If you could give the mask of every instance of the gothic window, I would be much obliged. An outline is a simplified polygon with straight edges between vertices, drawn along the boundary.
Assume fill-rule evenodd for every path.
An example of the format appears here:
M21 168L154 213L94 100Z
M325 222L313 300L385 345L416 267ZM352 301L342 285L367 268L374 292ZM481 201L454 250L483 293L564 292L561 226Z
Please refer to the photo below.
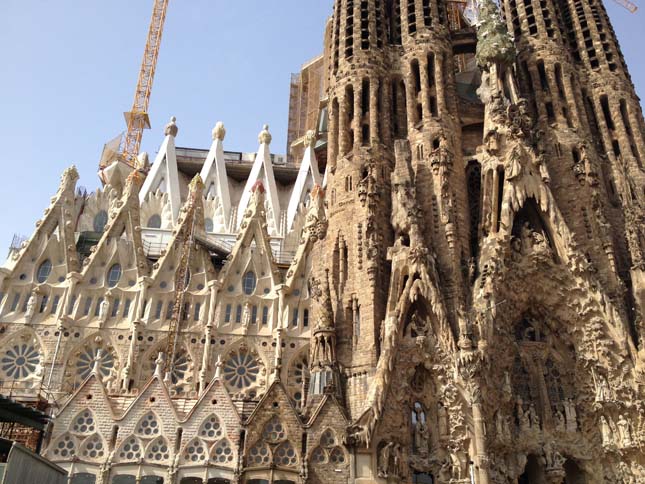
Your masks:
M95 216L93 220L93 227L94 231L99 233L103 232L107 223L108 219L108 213L104 210L100 210Z
M77 415L72 424L71 431L77 434L86 435L91 434L95 432L95 419L93 414L90 409L85 409Z
M118 454L119 460L124 461L135 461L139 459L143 454L143 450L142 445L138 438L132 436L127 439L123 443Z
M528 318L523 318L521 322L516 326L516 337L517 341L524 342L544 342L544 335L539 326L535 324L535 322Z
M224 364L223 372L226 385L232 392L236 393L240 396L247 394L250 398L254 398L258 394L253 388L257 385L261 370L259 356L243 348L239 348L230 354Z
M312 453L311 458L310 458L312 463L315 463L320 464L325 463L327 458L325 450L320 447L316 447Z
M275 465L285 467L293 467L297 465L298 460L296 452L292 444L288 440L277 447L274 454L274 461Z
M136 434L142 437L146 438L150 438L156 436L160 434L160 425L156 416L151 411L141 418L136 428Z
M185 447L183 455L183 462L190 464L196 464L201 463L207 460L207 446L199 439L194 439Z
M309 367L308 354L304 353L294 361L293 361L289 369L288 376L288 387L292 397L296 402L301 403L303 396L303 389L309 377Z
M211 456L211 460L216 464L220 464L224 465L233 463L234 459L234 454L233 449L230 442L226 439L222 439L215 445L212 451Z
M283 425L277 417L273 417L265 426L263 430L263 438L268 442L275 443L283 441L286 437L285 429Z
M271 457L269 447L264 442L258 442L250 448L248 456L248 465L254 467L264 466L268 466L271 461Z
M308 309L304 309L303 312L303 327L305 327L305 328L309 326L309 311Z
M241 323L242 313L242 307L241 305L237 305L236 310L235 322L237 323Z
M231 304L227 304L225 307L225 314L224 321L225 323L229 323L231 319L232 306Z
M529 374L524 365L521 358L518 356L514 359L512 375L512 383L516 395L521 398L523 402L531 402L530 378Z
M555 406L559 403L563 402L566 398L564 387L563 388L562 376L557 366L551 358L548 358L545 364L545 377L549 400L552 406Z
M38 283L42 283L46 282L52 270L52 264L50 259L46 259L38 268L36 278Z
M334 434L332 430L330 429L326 429L321 436L320 441L322 446L326 448L333 447L336 445L336 439Z
M262 323L263 325L267 325L268 323L268 316L269 310L268 306L264 306L262 309Z
M55 458L66 459L70 459L76 456L76 441L70 434L66 434L60 437L52 448L52 453Z
M146 460L154 462L166 462L169 460L170 456L169 446L168 443L164 437L160 437L151 442L148 446L146 453Z
M255 273L252 271L248 271L243 278L243 290L246 295L252 295L255 291L257 280Z
M213 414L206 419L202 424L199 431L199 437L209 440L215 440L223 436L223 431L222 426L218 417Z
M99 434L94 434L86 439L82 447L81 456L87 459L92 460L98 460L102 459L105 455L106 446L103 440Z
M159 214L155 214L151 216L150 216L147 222L147 227L155 229L160 229L161 227L162 222L161 217Z
M17 380L21 380L33 376L40 365L41 357L40 351L36 342L28 340L13 344L6 348L0 362L0 367L3 373L8 379Z
M121 277L122 273L122 268L120 264L116 263L110 267L108 272L107 283L110 288L115 287L118 283Z
M330 463L335 464L343 464L347 461L346 460L345 454L341 447L336 447L330 451L329 454L329 459Z
M206 218L204 222L205 227L205 231L208 233L210 233L214 232L214 223L212 218Z

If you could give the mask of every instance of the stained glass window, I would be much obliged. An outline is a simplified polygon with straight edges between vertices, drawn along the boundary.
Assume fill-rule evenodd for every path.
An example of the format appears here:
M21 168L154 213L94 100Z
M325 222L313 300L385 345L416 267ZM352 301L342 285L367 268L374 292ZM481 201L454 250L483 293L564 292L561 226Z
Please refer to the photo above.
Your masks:
M122 269L121 265L117 263L111 266L108 272L107 283L108 287L115 287L118 283L122 275Z
M206 419L202 424L199 431L199 436L205 439L211 440L215 440L221 437L223 433L221 424L219 418L213 414Z
M39 283L45 283L51 273L52 269L52 262L48 259L41 263L38 269L37 273L36 278Z
M26 343L15 344L6 349L1 361L0 359L2 372L10 379L18 380L27 378L33 375L40 362L40 353L34 343Z
M137 426L136 430L136 434L143 437L148 438L159 435L160 431L160 426L157 418L151 411L141 418Z
M234 455L232 447L230 443L227 439L223 439L217 443L212 452L212 459L215 463L220 464L228 464L232 463L234 459Z
M224 367L224 378L228 385L233 389L241 390L254 384L256 381L260 372L260 366L255 356L245 350L241 349L232 353L226 361Z
M168 460L170 456L168 442L162 437L160 437L150 443L147 449L146 455L146 459L150 461L161 462L169 461Z
M255 273L249 270L243 277L243 290L246 295L252 295L255 291L257 280Z

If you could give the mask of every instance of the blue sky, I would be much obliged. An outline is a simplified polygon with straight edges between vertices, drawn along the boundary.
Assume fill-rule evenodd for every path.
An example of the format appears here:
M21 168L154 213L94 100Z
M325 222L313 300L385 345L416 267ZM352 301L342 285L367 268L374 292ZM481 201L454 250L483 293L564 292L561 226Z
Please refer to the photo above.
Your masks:
M122 113L130 108L148 27L152 0L0 0L0 57L2 64L0 79L0 167L0 261L14 233L30 235L57 187L60 175L65 167L75 163L82 175L79 184L91 191L99 185L96 168L103 144L124 129ZM153 128L144 134L143 149L154 155L163 137L163 127L171 115L175 115L180 129L177 145L208 148L211 128L221 119L227 126L226 149L250 151L257 150L257 135L263 123L270 123L273 136L272 151L285 153L290 72L298 72L300 65L320 53L325 22L334 0L171 0L152 97L150 111ZM645 95L645 66L642 50L644 9L633 15L610 1L606 4L639 94Z

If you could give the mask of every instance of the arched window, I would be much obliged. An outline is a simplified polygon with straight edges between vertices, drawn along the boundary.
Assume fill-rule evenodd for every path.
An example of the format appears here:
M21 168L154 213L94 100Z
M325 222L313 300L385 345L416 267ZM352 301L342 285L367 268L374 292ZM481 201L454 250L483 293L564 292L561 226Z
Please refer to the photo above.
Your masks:
M146 460L154 462L165 462L169 460L170 456L169 447L168 443L164 437L159 437L148 445L146 452Z
M51 273L52 269L52 264L50 259L47 259L43 262L42 262L37 271L36 280L37 278L38 283L45 283Z
M94 232L103 232L107 223L108 219L108 213L104 210L100 210L95 216L93 222L93 226Z
M99 434L95 434L92 436L87 438L84 443L81 450L81 456L87 459L96 461L104 457L106 449L105 443Z
M96 429L95 420L94 416L90 409L85 409L76 416L73 422L72 427L72 432L77 434L84 435L88 435L94 433Z
M151 411L141 418L137 426L136 430L136 434L142 437L146 438L150 438L159 435L160 431L160 426L158 421L155 415Z
M250 295L254 293L256 287L257 279L255 273L252 271L248 271L243 278L243 290L246 295Z
M212 461L217 464L231 464L234 459L234 454L233 449L230 443L227 439L222 439L215 445L212 451L211 458Z
M223 434L222 426L219 419L216 415L213 414L207 418L202 424L199 431L199 436L207 440L215 440L221 438Z
M115 287L118 283L121 277L122 273L122 268L120 264L116 263L110 267L108 272L107 283L109 287Z
M214 223L212 218L206 218L204 221L205 226L205 230L207 233L211 233L214 232Z
M147 227L156 229L160 229L162 221L161 220L161 216L157 214L153 214L148 220L147 223Z
M184 448L183 459L184 463L191 464L198 464L203 462L207 460L207 446L199 439L194 439Z

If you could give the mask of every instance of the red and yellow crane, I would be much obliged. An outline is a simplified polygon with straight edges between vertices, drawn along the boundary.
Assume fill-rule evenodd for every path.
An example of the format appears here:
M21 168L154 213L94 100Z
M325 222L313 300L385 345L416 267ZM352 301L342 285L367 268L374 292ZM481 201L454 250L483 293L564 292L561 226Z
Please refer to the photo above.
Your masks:
M136 162L139 152L144 129L150 129L150 121L148 111L152 88L169 0L155 0L144 53L132 107L129 112L124 113L127 126L127 131L116 139L117 148L110 149L110 142L106 146L99 166L101 179L103 170L116 159L133 169L137 169Z

